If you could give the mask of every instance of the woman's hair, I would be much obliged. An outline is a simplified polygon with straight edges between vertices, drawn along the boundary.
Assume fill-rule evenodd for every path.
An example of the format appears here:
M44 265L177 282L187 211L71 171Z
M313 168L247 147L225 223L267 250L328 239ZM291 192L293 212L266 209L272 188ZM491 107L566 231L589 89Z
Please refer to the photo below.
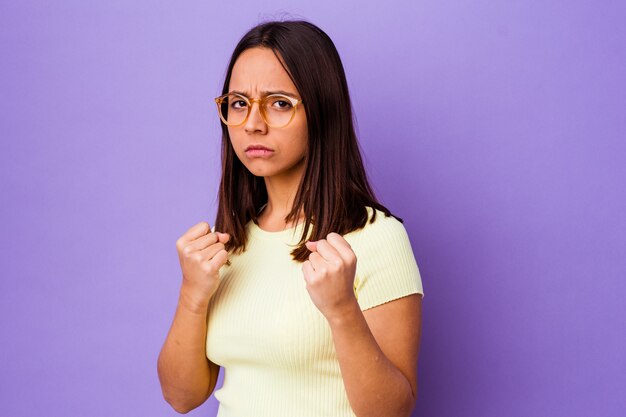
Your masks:
M302 99L307 121L308 139L308 150L305 156L305 169L295 197L292 210L285 218L285 222L296 221L303 207L306 216L302 237L291 254L294 260L304 263L311 252L304 245L311 226L311 241L323 239L332 231L342 235L364 227L368 219L367 206L380 210L388 217L393 214L378 202L368 181L354 128L351 104L344 70L338 53L332 41L326 33L312 23L303 20L271 21L259 24L247 32L234 49L225 77L222 94L227 94L233 66L241 53L249 48L262 47L272 50L295 85ZM253 175L240 161L233 150L227 126L222 122L222 175L218 195L218 208L214 230L230 234L230 239L225 245L226 250L244 251L246 246L246 225L251 220L258 224L258 212L268 199L264 178ZM370 223L375 221L375 210ZM392 216L402 222L401 218Z

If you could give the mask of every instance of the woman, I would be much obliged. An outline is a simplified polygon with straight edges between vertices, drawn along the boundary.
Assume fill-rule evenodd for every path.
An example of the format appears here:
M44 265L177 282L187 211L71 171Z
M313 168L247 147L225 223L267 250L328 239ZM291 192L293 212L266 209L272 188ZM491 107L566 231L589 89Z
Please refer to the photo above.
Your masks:
M220 403L218 417L283 416L410 416L415 403L417 390L417 362L420 342L422 286L420 275L402 219L395 217L377 201L367 180L355 134L345 73L333 42L321 29L306 21L265 22L251 29L239 42L231 58L221 96L215 99L222 124L222 171L217 218L213 229L205 222L197 223L178 239L177 246L183 276L178 305L172 325L159 356L158 371L164 398L178 411L184 413L201 405L213 393L221 366L225 368L224 386L214 393Z

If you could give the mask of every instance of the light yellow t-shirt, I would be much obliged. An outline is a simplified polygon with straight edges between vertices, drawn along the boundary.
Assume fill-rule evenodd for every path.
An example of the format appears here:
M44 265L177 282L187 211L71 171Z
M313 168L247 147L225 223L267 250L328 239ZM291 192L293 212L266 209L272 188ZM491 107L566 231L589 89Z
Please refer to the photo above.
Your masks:
M213 393L220 404L217 417L354 417L345 390L328 323L311 299L306 287L301 263L293 261L290 254L302 233L304 223L283 231L267 232L251 221L246 225L249 238L245 253L229 256L231 266L224 265L220 270L220 286L209 303L206 351L208 359L224 368L224 385ZM401 297L416 293L423 294L421 278L407 233L402 223L378 210L375 222L343 236L357 256L357 268L355 278L355 292L360 308L364 310ZM370 217L374 209L367 207Z

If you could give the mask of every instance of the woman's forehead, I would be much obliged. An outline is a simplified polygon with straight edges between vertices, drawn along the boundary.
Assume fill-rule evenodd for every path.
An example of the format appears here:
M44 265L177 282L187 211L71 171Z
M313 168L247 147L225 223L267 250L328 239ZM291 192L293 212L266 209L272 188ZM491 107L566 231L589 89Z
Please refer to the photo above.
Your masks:
M289 76L277 58L271 50L266 48L252 48L243 52L236 61L232 71L229 86L229 92L234 90L248 96L253 95L263 95L275 92L289 93L291 95L297 95L297 90L294 85Z

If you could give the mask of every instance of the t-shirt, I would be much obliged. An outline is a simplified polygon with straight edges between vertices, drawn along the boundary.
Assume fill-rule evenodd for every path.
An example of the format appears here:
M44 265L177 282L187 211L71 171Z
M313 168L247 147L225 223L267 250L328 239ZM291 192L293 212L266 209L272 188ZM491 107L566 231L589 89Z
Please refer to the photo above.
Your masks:
M249 239L244 253L229 256L232 265L224 265L220 270L220 285L210 301L208 310L206 351L208 359L224 368L223 386L213 393L220 404L216 417L354 417L344 386L329 324L310 298L302 270L302 264L293 260L290 254L302 234L304 223L282 231L267 232L251 221L245 226ZM407 233L402 223L378 210L375 222L343 236L356 255L355 294L362 311L392 300L416 293L423 294L421 278ZM370 219L374 209L367 206Z

